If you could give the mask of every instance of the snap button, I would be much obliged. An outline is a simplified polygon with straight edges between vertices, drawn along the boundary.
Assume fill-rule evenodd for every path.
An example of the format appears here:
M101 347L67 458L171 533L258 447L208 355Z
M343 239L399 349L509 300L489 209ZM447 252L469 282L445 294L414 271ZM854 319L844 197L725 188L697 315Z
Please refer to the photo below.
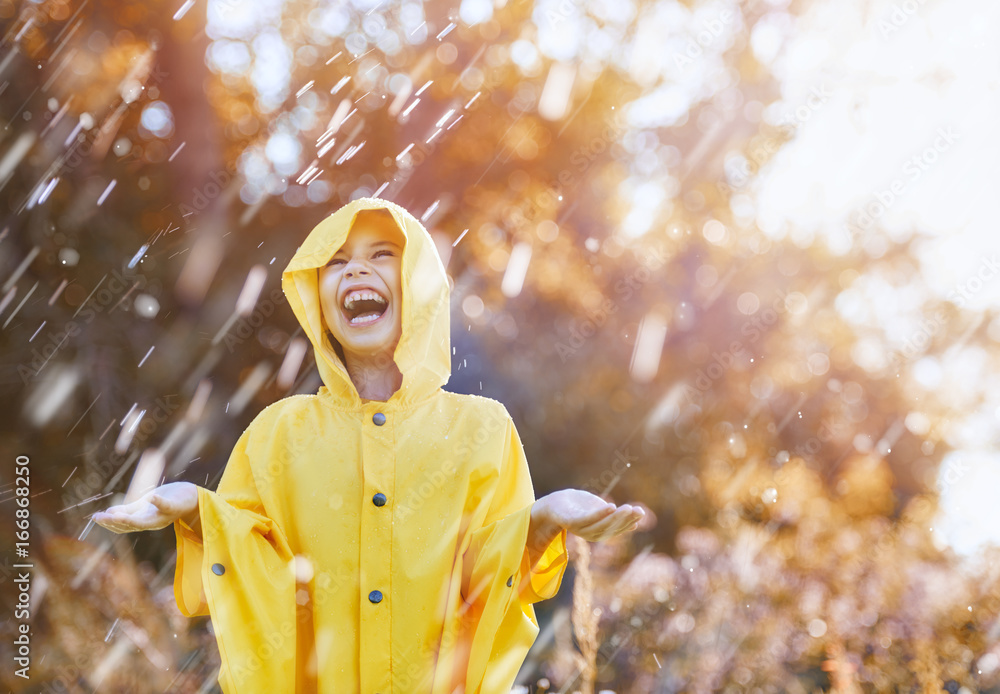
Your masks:
M220 563L214 563L211 568L213 572L217 575L223 575L225 571L225 567Z
M369 593L369 598L370 602L375 603L379 603L384 598L381 592L377 590L374 590Z
M510 576L507 581L506 585L509 587L512 586L512 576Z
M379 507L383 506L386 502L386 496L382 493L376 493L373 497L373 504Z
M373 421L375 425L380 426L384 425L386 421L386 417L383 413L379 412L373 415Z

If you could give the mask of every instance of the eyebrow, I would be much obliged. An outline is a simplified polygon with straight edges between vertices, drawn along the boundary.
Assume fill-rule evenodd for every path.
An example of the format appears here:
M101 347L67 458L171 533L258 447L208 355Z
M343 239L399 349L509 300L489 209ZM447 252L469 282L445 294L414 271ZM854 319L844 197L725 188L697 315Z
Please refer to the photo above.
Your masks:
M373 248L387 247L392 247L397 249L401 249L403 247L401 245L391 241L386 240L382 240L374 243L372 245ZM335 255L344 252L342 247L336 251Z
M395 242L383 240L382 241L378 241L372 244L372 249L375 250L386 247L392 248L396 250L401 251L403 247ZM334 259L344 252L341 246L330 258L327 262L327 266Z

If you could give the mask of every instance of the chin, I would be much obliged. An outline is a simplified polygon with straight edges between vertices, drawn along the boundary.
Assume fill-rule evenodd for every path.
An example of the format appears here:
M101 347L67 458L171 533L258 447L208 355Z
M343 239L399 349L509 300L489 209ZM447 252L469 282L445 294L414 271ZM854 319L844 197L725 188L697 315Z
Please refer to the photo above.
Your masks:
M372 341L357 340L343 343L342 344L345 351L355 355L365 355L376 356L380 354L387 353L391 354L394 350L394 346L391 341L386 340Z
M374 356L384 353L393 354L399 338L388 331L384 330L384 326L373 326L367 329L354 326L348 327L341 326L342 331L340 335L333 334L345 352L360 356Z

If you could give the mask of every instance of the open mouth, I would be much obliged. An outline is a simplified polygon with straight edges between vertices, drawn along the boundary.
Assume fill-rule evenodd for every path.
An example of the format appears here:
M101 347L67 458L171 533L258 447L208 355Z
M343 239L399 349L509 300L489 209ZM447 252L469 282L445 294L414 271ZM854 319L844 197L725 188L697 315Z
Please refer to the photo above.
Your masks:
M374 322L383 316L388 308L388 301L375 291L369 289L348 291L343 303L343 310L346 318L351 325L362 325Z

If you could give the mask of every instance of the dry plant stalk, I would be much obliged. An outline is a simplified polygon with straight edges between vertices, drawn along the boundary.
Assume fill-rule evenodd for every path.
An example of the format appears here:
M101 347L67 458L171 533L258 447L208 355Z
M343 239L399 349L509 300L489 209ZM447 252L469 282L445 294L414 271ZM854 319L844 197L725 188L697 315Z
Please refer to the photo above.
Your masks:
M826 647L828 659L823 662L822 669L830 673L831 691L835 694L862 694L862 690L856 679L857 667L851 663L847 656L846 649L841 641L831 641Z
M940 665L937 654L937 646L926 638L917 638L914 644L914 657L910 664L911 669L917 680L918 690L921 694L941 692L943 680Z
M597 671L596 660L598 645L598 618L593 607L593 579L590 569L590 551L588 542L575 535L571 535L575 550L573 560L576 573L573 589L573 606L571 619L580 652L574 655L581 674L580 694L593 694Z

